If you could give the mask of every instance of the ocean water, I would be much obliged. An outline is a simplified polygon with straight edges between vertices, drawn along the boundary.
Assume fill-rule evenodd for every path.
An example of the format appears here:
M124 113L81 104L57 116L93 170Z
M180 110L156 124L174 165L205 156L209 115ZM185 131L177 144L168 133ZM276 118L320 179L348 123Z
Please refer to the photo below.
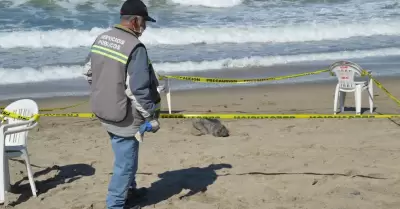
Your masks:
M160 74L175 75L187 75L228 78L257 78L320 70L339 60L353 61L373 71L375 76L400 76L400 0L207 0L146 0L149 12L158 22L149 24L147 29L140 39L146 45L155 68ZM84 61L96 36L119 22L118 12L123 0L0 0L0 99L24 97L38 97L80 95L88 95L88 85L82 76ZM218 87L227 85L193 83L184 81L172 81L173 90L193 88ZM274 83L320 81L332 79L327 73L282 81Z

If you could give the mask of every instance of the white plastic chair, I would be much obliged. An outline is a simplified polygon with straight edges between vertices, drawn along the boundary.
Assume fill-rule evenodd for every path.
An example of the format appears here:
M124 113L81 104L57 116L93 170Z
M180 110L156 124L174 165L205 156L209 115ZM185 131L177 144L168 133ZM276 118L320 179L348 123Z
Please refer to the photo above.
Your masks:
M25 162L32 193L35 197L37 196L36 191L36 186L33 178L33 174L30 163L29 156L27 149L27 141L28 131L35 127L38 124L35 118L28 120L23 120L10 118L6 116L2 116L7 119L7 124L3 124L0 128L0 170L0 203L5 203L5 192L10 190L10 176L8 159L13 158L21 157ZM24 116L31 117L38 114L39 110L38 105L33 100L27 99L23 99L14 102L7 106L4 110L11 112Z
M372 79L365 81L355 81L355 76L361 76L363 71L361 67L354 63L346 61L339 61L332 64L329 68L332 73L336 76L338 80L338 84L336 86L334 100L334 114L336 114L338 109L337 106L339 98L340 100L340 112L344 112L344 105L346 93L353 92L355 93L355 99L356 113L357 115L361 114L362 91L367 90L369 97L370 113L373 113L373 83Z

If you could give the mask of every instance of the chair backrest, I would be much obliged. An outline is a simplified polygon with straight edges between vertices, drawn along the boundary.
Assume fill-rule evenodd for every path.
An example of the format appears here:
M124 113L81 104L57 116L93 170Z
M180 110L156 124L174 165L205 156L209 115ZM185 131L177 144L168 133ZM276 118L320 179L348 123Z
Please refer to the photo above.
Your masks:
M347 61L339 61L334 63L329 67L329 68L332 73L335 74L338 80L339 86L341 89L348 90L355 90L356 85L355 80L355 76L360 76L362 72L362 68L358 65L354 63Z
M14 102L8 105L5 109L7 111L15 113L24 116L31 117L39 113L39 109L37 104L35 101L28 99L22 99ZM28 133L28 131L24 131L22 132L10 134L5 137L5 146L25 146L26 144L26 140ZM23 120L11 118L7 118L8 124L18 123L19 122L23 121ZM22 127L26 127L31 126L36 122L31 123L33 124L29 124L22 126L11 128L9 129L11 130L18 129Z

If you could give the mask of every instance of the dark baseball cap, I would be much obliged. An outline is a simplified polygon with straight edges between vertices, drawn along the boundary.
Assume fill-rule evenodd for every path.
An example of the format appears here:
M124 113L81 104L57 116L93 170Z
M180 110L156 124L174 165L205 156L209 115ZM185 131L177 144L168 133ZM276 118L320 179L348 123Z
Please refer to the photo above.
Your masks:
M156 22L156 20L152 18L148 15L148 11L146 5L140 0L128 0L123 3L123 4L120 11L120 15L135 15L143 17L146 21Z

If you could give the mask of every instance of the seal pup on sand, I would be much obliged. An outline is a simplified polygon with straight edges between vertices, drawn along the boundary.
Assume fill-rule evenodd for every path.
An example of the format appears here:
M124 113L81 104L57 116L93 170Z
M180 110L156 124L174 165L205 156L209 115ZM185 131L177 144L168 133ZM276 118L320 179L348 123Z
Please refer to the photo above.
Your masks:
M210 134L216 137L225 137L229 136L229 131L219 120L215 119L206 119L201 118L199 119L194 119L192 122L193 128L192 126L191 134L196 136L207 135L205 134Z

